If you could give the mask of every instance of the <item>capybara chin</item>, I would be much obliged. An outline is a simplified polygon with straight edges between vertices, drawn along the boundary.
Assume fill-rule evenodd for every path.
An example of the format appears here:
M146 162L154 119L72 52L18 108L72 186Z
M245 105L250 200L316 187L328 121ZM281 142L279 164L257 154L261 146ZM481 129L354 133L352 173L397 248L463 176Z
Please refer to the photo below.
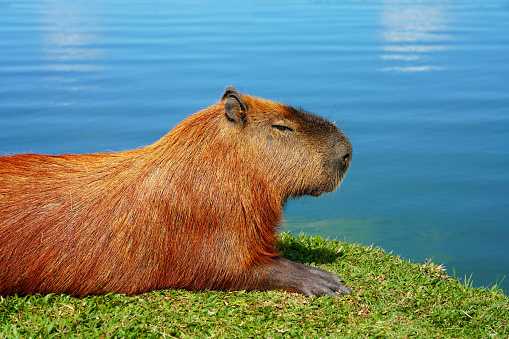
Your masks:
M219 102L185 119L155 144L135 150L118 153L55 156L31 154L0 156L0 295L42 293L63 293L79 296L113 293L135 294L158 289L177 288L193 290L264 290L279 289L311 295L327 295L337 296L337 292L350 292L339 277L327 271L284 259L275 250L275 232L282 219L282 207L287 199L305 195L315 196L332 191L338 186L349 166L352 154L350 142L335 125L316 115L278 103L242 94L229 86Z

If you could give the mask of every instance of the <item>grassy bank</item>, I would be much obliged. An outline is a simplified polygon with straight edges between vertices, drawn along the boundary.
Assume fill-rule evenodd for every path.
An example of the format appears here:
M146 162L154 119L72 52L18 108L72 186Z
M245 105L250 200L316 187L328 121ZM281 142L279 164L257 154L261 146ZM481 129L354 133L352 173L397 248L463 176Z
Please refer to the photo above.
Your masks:
M320 297L307 298L300 295L277 291L263 292L195 292L167 290L130 297L122 295L110 295L99 297L75 298L65 295L30 296L26 297L7 296L0 299L0 338L67 337L169 337L185 338L206 337L266 337L270 338L289 337L326 337L357 338L361 337L420 338L505 338L509 337L509 299L494 287L488 290L473 289L468 282L450 279L442 268L432 263L413 264L378 249L302 235L296 238L282 233L280 251L289 259L322 267L340 275L354 292L350 295L338 298Z

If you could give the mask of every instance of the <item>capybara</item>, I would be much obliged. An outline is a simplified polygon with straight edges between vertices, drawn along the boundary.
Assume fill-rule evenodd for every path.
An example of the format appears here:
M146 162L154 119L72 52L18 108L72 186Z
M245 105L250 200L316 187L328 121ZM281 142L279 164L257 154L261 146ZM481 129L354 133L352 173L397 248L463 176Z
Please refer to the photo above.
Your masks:
M169 288L195 290L264 290L279 289L311 295L327 295L337 296L337 292L350 292L339 277L329 272L282 258L275 248L275 233L282 220L282 209L287 199L307 195L317 196L334 190L343 178L351 161L352 149L349 141L335 125L321 117L286 105L242 94L229 86L219 102L185 119L153 145L134 150L117 153L47 155L29 154L0 156L0 295L63 293L79 296L115 293L135 294Z

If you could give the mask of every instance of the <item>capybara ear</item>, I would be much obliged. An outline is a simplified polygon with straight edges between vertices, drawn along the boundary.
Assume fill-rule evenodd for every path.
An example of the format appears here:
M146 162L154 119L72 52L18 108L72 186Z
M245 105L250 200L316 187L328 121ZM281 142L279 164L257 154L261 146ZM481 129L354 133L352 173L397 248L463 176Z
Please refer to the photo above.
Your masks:
M227 86L225 90L225 92L222 97L221 100L223 100L227 98L231 95L235 96L239 98L241 97L241 94L235 87L231 86Z
M243 125L246 121L246 115L249 109L247 103L241 98L241 94L233 87L227 87L226 90L221 99L222 100L228 99L225 105L226 116L228 120L237 124Z

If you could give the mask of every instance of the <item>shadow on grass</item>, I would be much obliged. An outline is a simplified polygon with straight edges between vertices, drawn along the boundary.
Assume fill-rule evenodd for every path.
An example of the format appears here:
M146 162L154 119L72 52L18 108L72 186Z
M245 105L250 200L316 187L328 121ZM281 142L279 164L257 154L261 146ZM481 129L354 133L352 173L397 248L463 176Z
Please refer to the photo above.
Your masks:
M319 264L326 264L340 261L344 254L341 244L337 242L327 241L320 237L311 237L300 235L298 237L294 237L286 233L284 233L279 236L276 246L277 248L284 258L294 261L306 264L312 263Z

